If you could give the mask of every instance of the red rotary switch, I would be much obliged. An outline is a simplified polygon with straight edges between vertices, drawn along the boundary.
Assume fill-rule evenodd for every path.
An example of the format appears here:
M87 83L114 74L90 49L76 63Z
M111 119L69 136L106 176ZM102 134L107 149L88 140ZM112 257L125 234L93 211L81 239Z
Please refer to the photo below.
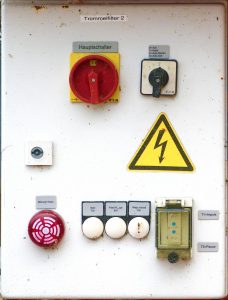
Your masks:
M56 213L50 210L42 210L34 215L31 219L28 226L28 233L32 241L38 246L47 248L48 247L52 247L58 244L62 238L64 234L64 223L62 218Z
M87 103L96 104L102 103L107 100L113 95L117 88L118 84L118 73L114 65L110 60L103 56L97 55L90 55L80 59L78 62L76 62L71 71L69 80L71 89L77 98Z

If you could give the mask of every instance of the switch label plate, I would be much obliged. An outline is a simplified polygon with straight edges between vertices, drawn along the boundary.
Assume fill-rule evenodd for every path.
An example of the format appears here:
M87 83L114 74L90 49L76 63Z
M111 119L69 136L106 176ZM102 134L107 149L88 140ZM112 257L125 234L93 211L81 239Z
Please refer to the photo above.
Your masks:
M219 248L219 244L216 242L199 242L197 246L198 252L218 252Z
M198 219L201 220L219 220L219 216L220 212L217 210L199 210L198 213Z
M170 55L170 49L169 45L149 45L149 58L158 59L169 59Z
M90 52L97 53L108 53L106 52L114 53L118 53L118 42L114 41L104 41L106 42L101 41L97 42L89 41L77 41L73 42L73 52L84 53L92 53Z

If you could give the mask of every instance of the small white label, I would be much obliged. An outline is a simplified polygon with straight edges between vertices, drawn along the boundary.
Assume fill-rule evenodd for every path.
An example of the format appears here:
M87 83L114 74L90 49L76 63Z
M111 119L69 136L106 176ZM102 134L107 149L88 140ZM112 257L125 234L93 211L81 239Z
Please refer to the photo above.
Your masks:
M98 22L127 22L128 20L128 16L126 15L81 15L80 18L80 22L87 22L91 23Z
M133 202L129 202L129 216L150 216L150 204L149 202L141 201L137 202L135 201L131 201Z
M85 216L91 217L92 216L103 216L104 208L104 203L102 202L83 202L82 205L82 215Z
M218 220L219 218L219 211L217 210L199 210L198 213L198 219L201 220Z
M170 49L169 45L150 45L149 48L149 58L156 59L169 59L170 55Z
M83 52L81 53L89 52L87 53L94 52L99 52L97 53L103 52L107 53L108 52L114 53L118 52L118 42L112 41L103 42L101 41L94 41L96 42L90 41L84 41L86 42L76 41L78 42L73 42L73 52Z
M127 212L127 203L125 202L107 202L105 203L106 207L106 216L126 216Z
M36 196L36 208L39 209L56 209L57 207L57 201L56 196Z
M197 248L198 248L198 252L218 252L219 248L219 244L215 242L199 242Z

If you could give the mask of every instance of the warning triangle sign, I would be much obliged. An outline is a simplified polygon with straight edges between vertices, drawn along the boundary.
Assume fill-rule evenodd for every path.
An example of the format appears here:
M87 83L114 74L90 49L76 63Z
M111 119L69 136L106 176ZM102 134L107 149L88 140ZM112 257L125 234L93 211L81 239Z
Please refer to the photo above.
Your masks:
M147 171L186 171L190 172L194 171L194 166L191 161L186 152L168 118L165 113L161 113L145 138L128 166L129 170Z

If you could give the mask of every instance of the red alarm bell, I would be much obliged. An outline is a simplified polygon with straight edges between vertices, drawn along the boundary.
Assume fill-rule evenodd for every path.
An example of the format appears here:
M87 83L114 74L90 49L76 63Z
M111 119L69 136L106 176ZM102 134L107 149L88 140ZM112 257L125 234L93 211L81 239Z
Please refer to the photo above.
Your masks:
M31 219L28 226L28 233L32 241L37 245L41 247L45 247L45 248L54 246L58 244L62 238L64 234L64 222L62 218L55 212L50 210L42 210L34 215Z
M69 80L71 89L75 96L81 100L87 103L94 104L98 104L103 102L107 100L112 97L117 88L118 84L118 73L114 65L110 60L103 56L99 55L89 55L82 58L76 62L71 71Z

